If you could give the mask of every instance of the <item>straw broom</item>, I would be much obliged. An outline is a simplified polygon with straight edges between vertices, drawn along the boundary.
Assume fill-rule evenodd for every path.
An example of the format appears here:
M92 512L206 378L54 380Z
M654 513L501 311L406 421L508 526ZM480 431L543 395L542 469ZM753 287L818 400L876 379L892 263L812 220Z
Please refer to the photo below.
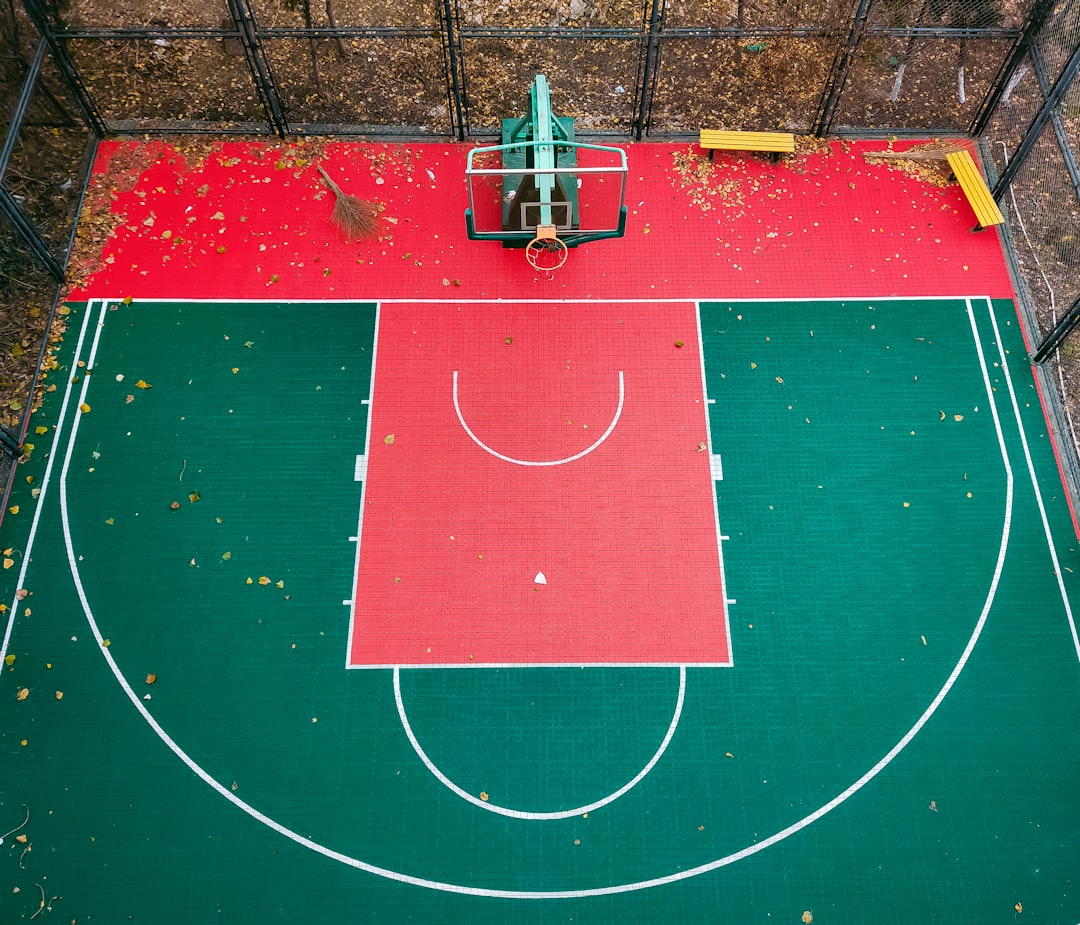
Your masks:
M364 239L376 237L378 232L378 215L381 208L376 204L363 201L352 195L344 192L334 181L320 164L315 165L335 197L335 203L331 219L343 232L347 238Z

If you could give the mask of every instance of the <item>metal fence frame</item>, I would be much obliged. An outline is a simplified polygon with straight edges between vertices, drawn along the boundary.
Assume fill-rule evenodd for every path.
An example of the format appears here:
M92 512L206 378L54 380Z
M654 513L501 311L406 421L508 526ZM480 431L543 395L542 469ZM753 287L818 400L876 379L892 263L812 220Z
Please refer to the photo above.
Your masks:
M62 261L2 182L46 58L53 62L95 144L107 136L199 134L293 135L316 134L416 137L418 127L406 125L337 126L291 119L267 50L267 42L284 39L331 40L401 40L437 38L441 51L448 131L428 136L463 141L490 135L472 124L467 62L469 42L488 39L557 42L570 38L614 43L637 55L630 121L621 132L580 133L618 135L628 140L688 136L658 121L654 107L662 57L686 40L736 43L767 38L818 38L831 53L821 93L803 133L821 136L838 130L838 119L862 48L875 41L905 42L909 49L922 40L996 42L998 58L988 63L996 72L968 124L915 129L910 126L842 126L843 133L952 134L983 135L1020 67L1031 67L1038 79L1042 102L1020 145L992 187L996 199L1002 199L1045 130L1054 132L1077 196L1080 200L1080 171L1060 117L1061 102L1080 71L1080 40L1059 76L1050 75L1042 58L1038 38L1055 6L1055 0L1031 0L1017 26L888 25L873 16L888 0L849 0L833 21L798 25L745 24L740 20L734 25L681 25L669 23L670 0L640 0L640 14L631 25L572 29L530 26L485 26L468 23L458 0L434 0L432 22L411 27L362 26L289 28L259 26L251 0L220 0L223 18L221 27L68 28L49 14L45 0L21 0L26 14L40 35L20 98L16 101L0 153L0 221L5 221L56 283L58 295L73 235ZM260 124L210 125L179 121L164 128L129 120L110 122L70 54L69 42L83 40L166 40L182 38L231 41L239 44L262 117ZM1041 343L1035 358L1041 360L1080 320L1080 311L1069 311ZM0 453L18 454L23 434L0 432ZM922 20L930 0L925 0L917 20ZM90 162L88 157L83 178L85 188Z
M637 75L633 89L634 117L624 136L634 140L671 135L669 128L657 123L653 109L656 76L665 51L688 39L744 41L786 37L821 37L833 50L827 81L806 134L822 135L835 130L838 107L848 86L853 63L861 45L874 40L998 40L1009 45L971 124L922 127L917 132L966 132L977 136L1007 81L1029 50L1051 6L1050 0L1031 0L1024 22L1017 27L992 26L983 28L940 25L889 26L873 22L871 14L884 0L854 0L838 22L797 25L671 26L668 22L669 0L642 0L640 16L633 26L597 28L499 27L469 25L457 0L435 0L433 22L415 27L353 26L290 28L258 25L250 0L220 0L228 27L68 28L49 16L42 0L22 0L26 12L49 46L56 63L83 110L88 125L95 135L194 134L361 134L368 135L408 133L410 126L386 125L343 127L290 119L266 51L266 42L282 39L337 40L438 38L442 55L449 123L448 138L486 137L487 133L474 131L471 125L465 44L476 39L529 39L554 43L565 39L608 40L638 47ZM208 126L182 122L166 127L111 123L103 117L92 92L68 52L68 42L82 40L164 40L185 38L229 40L240 44L265 119L262 124ZM864 128L904 132L909 126L877 126Z

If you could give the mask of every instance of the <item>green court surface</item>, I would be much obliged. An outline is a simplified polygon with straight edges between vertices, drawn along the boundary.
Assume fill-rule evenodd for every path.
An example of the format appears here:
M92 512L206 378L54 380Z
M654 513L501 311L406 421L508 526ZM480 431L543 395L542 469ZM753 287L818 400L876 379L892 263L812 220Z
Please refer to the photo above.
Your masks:
M698 302L700 351L732 649L731 667L501 667L347 670L365 456L385 438L368 430L381 320L395 307L371 302L116 302L73 304L54 385L33 424L47 428L20 472L4 527L5 664L0 692L0 834L30 820L0 844L0 922L155 923L371 921L403 922L1080 923L1080 652L1072 607L1078 599L1076 535L1012 302L978 298ZM612 312L663 314L664 303L612 303ZM421 309L455 311L448 299Z

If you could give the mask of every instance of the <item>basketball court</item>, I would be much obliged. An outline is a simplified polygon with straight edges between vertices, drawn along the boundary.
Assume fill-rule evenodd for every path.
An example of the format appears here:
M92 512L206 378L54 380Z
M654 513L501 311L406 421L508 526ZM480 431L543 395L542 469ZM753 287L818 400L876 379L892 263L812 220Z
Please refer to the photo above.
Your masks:
M433 921L1078 923L1080 645L1075 624L1077 541L996 231L976 232L962 195L862 158L866 142L803 151L778 164L736 153L709 161L692 145L628 145L617 196L577 186L583 220L609 231L626 205L624 237L572 245L557 271L529 266L527 249L469 237L465 147L325 144L317 156L343 188L386 206L381 240L349 244L330 223L332 203L303 145L224 144L196 152L146 144L103 144L97 171L139 163L110 203L117 227L68 305L67 330L5 522L4 777L0 804L0 919L76 922Z

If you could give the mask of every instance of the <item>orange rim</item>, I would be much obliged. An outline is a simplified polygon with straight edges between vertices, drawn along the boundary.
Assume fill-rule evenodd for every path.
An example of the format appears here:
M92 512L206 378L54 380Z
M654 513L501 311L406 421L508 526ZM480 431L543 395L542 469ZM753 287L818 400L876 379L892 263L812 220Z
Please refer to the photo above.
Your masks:
M538 236L530 241L526 248L526 257L531 266L538 271L549 273L559 269L566 261L568 254L567 245L557 237L543 238Z

